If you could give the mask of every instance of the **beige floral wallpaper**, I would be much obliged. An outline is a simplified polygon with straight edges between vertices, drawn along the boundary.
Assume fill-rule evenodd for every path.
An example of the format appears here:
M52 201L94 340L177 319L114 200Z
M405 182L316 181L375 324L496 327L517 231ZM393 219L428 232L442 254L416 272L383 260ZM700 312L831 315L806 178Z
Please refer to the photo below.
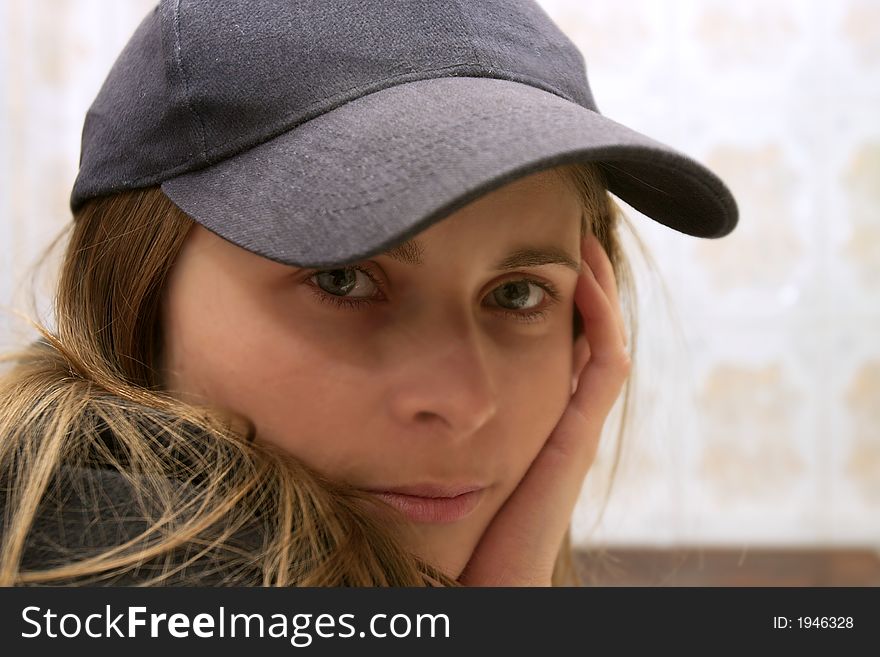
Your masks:
M630 240L639 286L639 346L634 373L635 412L627 428L620 463L605 506L621 404L607 424L598 461L586 482L576 516L575 539L582 544L697 545L880 546L880 0L739 0L735 3L712 0L543 0L539 2L584 52L595 97L602 113L677 147L710 165L729 183L740 203L741 225L723 240L703 240L677 233L626 208L639 237L647 244L656 267L647 266ZM0 0L0 347L28 335L12 310L25 308L26 268L68 219L67 198L76 173L83 116L117 54L154 0Z

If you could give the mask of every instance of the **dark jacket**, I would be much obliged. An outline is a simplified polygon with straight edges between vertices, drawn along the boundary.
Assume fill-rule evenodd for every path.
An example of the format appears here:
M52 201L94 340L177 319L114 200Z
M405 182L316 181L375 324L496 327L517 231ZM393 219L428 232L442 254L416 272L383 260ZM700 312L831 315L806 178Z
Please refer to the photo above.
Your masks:
M38 508L36 520L29 533L21 562L21 570L38 570L94 555L138 536L149 526L138 504L134 487L120 471L100 462L95 462L85 466L63 465L52 481ZM261 573L253 564L243 563L239 554L234 561L228 554L215 551L202 556L164 581L161 585L238 586L259 585L262 581ZM129 573L96 579L92 577L54 580L46 585L104 585L125 586L142 584L167 568L180 566L202 548L197 545L188 545L168 555L148 560ZM246 551L255 552L262 541L256 527L236 535L233 543ZM0 485L0 537L3 533L6 506L10 482L7 477ZM112 441L112 434L103 434L106 440ZM176 485L185 485L177 480L170 480Z

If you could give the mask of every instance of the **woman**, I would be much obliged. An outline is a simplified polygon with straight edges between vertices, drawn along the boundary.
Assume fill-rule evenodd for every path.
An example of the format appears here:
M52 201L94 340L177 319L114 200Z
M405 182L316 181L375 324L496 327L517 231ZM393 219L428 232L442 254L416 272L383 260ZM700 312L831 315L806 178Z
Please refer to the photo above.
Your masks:
M343 585L555 585L573 583L568 522L607 415L628 377L632 355L616 287L627 275L610 189L684 233L718 236L735 225L735 207L724 186L701 166L598 115L570 44L532 3L477 4L452 21L445 3L348 7L362 19L322 13L319 3L288 4L227 1L212 5L216 13L165 1L139 26L86 118L81 168L71 201L74 218L56 299L57 330L17 356L17 366L3 379L0 456L5 508L0 583ZM396 79L385 57L352 68L361 79L333 79L340 47L357 48L365 23L373 38L405 37L422 64L402 54ZM427 15L451 40L469 44L478 63L493 57L498 67L449 73L433 32L413 32ZM534 55L534 42L558 48L556 68ZM254 116L236 114L244 98L259 99ZM241 40L229 45L228 26L241 32ZM336 44L313 38L316 25ZM308 38L308 59L296 52Z

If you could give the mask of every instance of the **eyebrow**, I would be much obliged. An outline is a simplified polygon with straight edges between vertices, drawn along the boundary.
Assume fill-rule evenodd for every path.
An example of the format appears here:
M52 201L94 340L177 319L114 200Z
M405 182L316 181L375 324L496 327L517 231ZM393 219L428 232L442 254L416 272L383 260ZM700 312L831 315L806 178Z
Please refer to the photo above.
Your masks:
M541 247L528 247L516 249L494 265L495 270L510 270L522 267L533 267L551 264L557 264L565 266L580 273L580 263L570 256L568 252L563 249L553 246L543 246ZM414 266L419 266L423 264L422 256L425 251L424 243L414 238L397 245L381 254L397 261Z

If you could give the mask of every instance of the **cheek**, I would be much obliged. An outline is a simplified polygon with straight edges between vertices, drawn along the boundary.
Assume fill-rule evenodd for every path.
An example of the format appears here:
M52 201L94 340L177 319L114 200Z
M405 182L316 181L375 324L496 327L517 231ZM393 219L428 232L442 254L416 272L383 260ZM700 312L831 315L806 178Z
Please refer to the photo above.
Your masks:
M377 405L370 395L375 386L371 386L364 369L346 365L351 359L339 351L341 343L305 322L291 322L253 306L231 310L228 305L220 312L190 313L188 317L179 316L171 342L172 366L177 370L176 387L188 398L201 398L210 404L230 409L245 416L255 424L258 440L272 443L295 455L308 465L320 471L343 476L359 463L364 463L369 444L356 429Z
M513 466L520 477L546 441L565 409L570 397L571 364L572 352L565 342L557 341L550 346L525 355L512 363L509 369L500 379L505 384L499 391L503 401L504 417L498 419L504 427L502 431L506 449L516 456Z
M362 374L355 373L327 354L321 343L298 341L287 335L283 344L277 344L270 350L265 348L259 356L248 356L241 364L240 375L226 385L221 395L234 401L235 408L253 421L260 440L277 445L310 466L328 475L344 478L369 461L369 455L375 448L366 437L371 429L365 421L378 406L370 396L372 388Z

